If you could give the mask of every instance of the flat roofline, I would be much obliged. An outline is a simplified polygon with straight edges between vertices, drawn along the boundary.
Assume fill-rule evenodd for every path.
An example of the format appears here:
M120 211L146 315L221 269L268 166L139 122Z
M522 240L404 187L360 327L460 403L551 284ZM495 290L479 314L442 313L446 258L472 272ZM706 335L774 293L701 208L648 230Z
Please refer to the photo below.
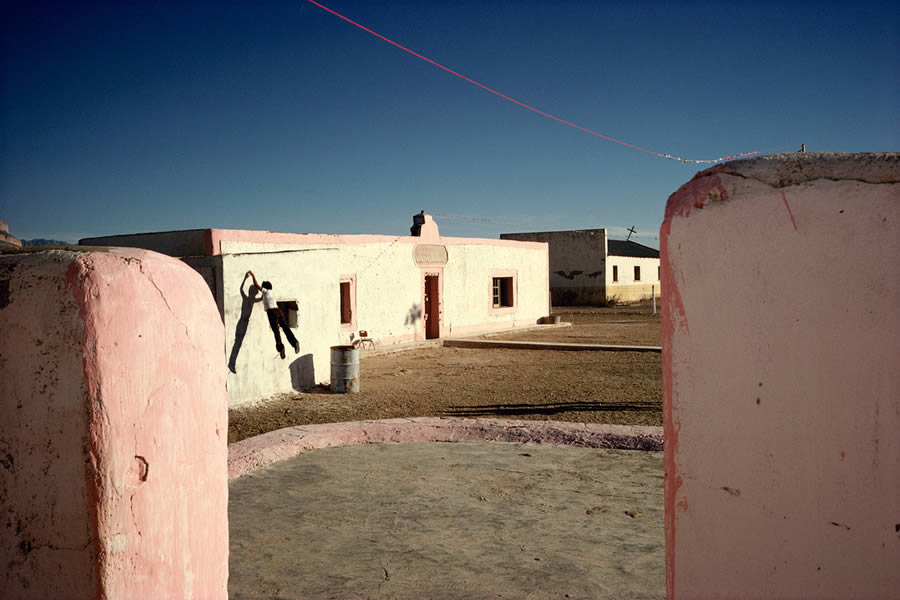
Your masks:
M103 235L89 236L78 240L79 245L84 240L88 240L111 237L132 237L150 235L180 233L193 233L210 231L210 228L197 228L195 229L169 230L163 231L153 231L129 233L118 233Z
M394 236L379 234L325 234L303 233L285 233L254 230L211 229L212 254L221 254L220 242L236 242L270 244L310 243L315 244L344 244L353 245L357 244L390 242L407 244L484 245L530 247L539 248L548 246L545 242L506 240L494 238L468 238L441 236L435 237L422 237L407 235Z
M492 238L469 238L444 236L432 237L422 237L407 235L363 234L335 234L276 232L265 230L253 230L206 228L148 232L87 237L79 240L79 245L96 244L99 240L110 241L110 238L118 238L127 246L127 238L136 238L169 235L203 233L206 240L206 256L222 255L221 242L282 245L303 244L331 244L352 245L372 243L433 244L456 245L482 245L532 247L536 249L547 246L546 242L511 240Z
M576 233L589 232L593 233L606 231L606 228L594 228L590 229L568 230L537 231L504 232L498 235L531 235L542 234L565 233Z

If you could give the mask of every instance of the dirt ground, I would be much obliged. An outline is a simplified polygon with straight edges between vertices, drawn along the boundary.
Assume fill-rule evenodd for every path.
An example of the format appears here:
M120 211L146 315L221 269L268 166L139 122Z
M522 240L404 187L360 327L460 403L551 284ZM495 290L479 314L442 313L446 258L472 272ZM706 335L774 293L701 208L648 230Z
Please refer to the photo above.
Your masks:
M324 388L277 396L252 406L229 411L229 443L277 429L295 425L406 417L491 417L637 425L662 425L661 354L647 352L565 351L449 348L435 346L360 357L360 394L332 395ZM627 307L556 307L552 313L573 326L493 335L488 339L660 346L660 315L652 315L649 303Z
M546 445L455 442L363 445L321 449L280 462L232 481L229 487L229 599L271 598L404 600L409 599L540 599L665 598L665 579L662 453Z

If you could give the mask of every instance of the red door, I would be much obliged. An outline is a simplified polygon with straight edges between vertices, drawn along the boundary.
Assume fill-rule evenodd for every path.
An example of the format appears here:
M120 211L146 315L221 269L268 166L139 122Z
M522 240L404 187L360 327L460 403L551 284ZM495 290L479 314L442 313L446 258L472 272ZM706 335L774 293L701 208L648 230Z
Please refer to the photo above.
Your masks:
M425 274L425 306L424 311L426 339L440 338L439 277L437 274Z

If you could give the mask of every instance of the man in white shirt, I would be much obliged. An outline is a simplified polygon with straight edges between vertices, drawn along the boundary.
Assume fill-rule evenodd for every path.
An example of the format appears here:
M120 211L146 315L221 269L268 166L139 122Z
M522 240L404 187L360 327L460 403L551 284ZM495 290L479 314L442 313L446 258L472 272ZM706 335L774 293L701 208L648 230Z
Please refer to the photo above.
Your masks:
M263 305L275 338L276 348L283 360L285 357L285 349L280 336L279 325L284 332L286 337L296 353L299 353L299 343L288 326L285 316L280 309L273 291L271 282L265 281L260 285L252 271L247 272L252 278L254 286L262 293L263 299Z

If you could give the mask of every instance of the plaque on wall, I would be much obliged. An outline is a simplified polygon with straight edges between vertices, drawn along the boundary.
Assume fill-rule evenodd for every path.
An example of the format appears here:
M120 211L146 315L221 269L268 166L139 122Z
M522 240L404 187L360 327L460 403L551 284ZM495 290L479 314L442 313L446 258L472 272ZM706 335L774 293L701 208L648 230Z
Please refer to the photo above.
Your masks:
M448 254L446 246L437 244L417 244L414 250L414 260L417 265L445 265L448 260Z

